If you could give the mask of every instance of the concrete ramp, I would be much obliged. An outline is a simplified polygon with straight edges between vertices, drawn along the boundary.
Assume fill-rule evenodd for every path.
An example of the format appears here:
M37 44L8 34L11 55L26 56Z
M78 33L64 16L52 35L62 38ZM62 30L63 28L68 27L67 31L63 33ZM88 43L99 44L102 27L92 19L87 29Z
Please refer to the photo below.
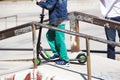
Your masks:
M31 74L31 79L33 76L33 72L36 75L38 75L38 73L43 76L42 77L41 80L62 80L60 79L65 80L87 80L87 65L85 64L78 64L78 62L74 62L69 64L70 65L63 66L59 66L55 64L52 62L48 62L42 61L42 63L38 68L34 70L33 68L32 70L32 62L22 63L19 63L19 67L17 63L16 66L12 67L13 72L9 70L12 70L8 68L12 65L8 64L3 64L5 65L2 67L0 67L0 69L3 69L1 70L0 71L0 75L1 75L0 79L1 80L5 80L5 78L9 78L14 76L14 79L12 80L21 80L25 79L25 77L29 74ZM99 56L92 54L91 55L91 69L92 77L91 75L92 80L120 80L120 62L115 60L113 60ZM6 73L5 75L2 75L5 71L6 72L8 71L7 75ZM31 63L31 67L29 64L29 68L27 64L27 63ZM26 66L21 66L23 63L26 64ZM26 69L27 67L29 69ZM9 74L8 74L9 72L11 73ZM69 54L72 55L74 54ZM6 68L4 67L5 66L6 66ZM1 66L1 62L0 64ZM23 69L24 67L25 69Z

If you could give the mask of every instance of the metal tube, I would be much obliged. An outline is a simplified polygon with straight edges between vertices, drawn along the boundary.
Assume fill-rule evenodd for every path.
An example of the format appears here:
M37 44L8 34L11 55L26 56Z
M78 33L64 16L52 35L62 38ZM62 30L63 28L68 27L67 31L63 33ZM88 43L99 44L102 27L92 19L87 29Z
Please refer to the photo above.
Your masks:
M5 19L5 29L7 29L7 16Z
M87 68L88 80L91 80L91 66L90 53L90 47L89 43L90 45L89 40L90 39L86 38L86 44L87 56Z
M36 34L36 27L33 23L32 26L32 31L33 43L33 58L34 68L37 68L37 64L36 59L37 59L36 50L36 45L37 41Z
M72 36L71 34L70 39L71 43L72 41L71 46L71 51L74 52L79 52L80 50L80 40L78 36ZM71 24L70 31L76 32L79 32L79 24L78 20L73 20L71 21L70 19L70 23L72 24L76 24L74 26L74 28Z
M111 41L104 39L92 36L85 34L71 31L57 28L53 26L42 24L37 22L33 22L33 24L37 25L37 28L43 27L44 28L55 30L59 31L72 35L84 38L86 38L96 41L108 44L113 45L120 47L120 43Z
M16 27L18 24L18 16L16 14Z

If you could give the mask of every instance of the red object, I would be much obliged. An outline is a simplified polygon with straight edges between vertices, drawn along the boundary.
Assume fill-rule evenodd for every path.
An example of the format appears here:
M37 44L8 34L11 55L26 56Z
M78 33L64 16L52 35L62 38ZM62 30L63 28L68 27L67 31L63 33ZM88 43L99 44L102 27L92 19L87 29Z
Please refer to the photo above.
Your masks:
M25 78L24 80L31 80L31 73L28 73Z

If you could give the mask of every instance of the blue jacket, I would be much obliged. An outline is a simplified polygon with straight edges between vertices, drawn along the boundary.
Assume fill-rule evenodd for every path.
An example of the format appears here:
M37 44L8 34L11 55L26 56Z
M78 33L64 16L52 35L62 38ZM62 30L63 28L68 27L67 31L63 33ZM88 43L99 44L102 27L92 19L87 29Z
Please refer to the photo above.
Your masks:
M49 10L49 18L50 24L57 25L59 24L63 21L68 19L67 8L67 0L47 0L46 2L42 1L39 2L38 5L41 6L41 7L46 9Z

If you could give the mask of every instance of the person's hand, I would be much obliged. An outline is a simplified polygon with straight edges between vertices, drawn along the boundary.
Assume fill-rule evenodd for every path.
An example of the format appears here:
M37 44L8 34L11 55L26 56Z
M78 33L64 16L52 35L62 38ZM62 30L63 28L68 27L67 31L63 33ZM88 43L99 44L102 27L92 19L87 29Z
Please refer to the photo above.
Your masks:
M45 0L35 0L38 2L42 1L45 2L47 1Z
M42 0L36 0L36 2L40 2Z

